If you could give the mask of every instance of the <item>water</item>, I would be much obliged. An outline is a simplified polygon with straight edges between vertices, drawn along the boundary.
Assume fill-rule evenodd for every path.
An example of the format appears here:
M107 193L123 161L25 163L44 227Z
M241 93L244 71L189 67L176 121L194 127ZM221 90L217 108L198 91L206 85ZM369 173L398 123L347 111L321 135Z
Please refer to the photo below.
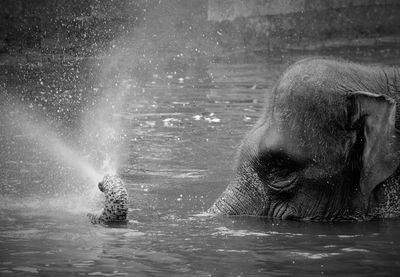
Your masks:
M43 276L240 276L325 275L380 276L395 275L400 269L400 253L399 220L387 220L359 223L315 223L276 221L250 217L211 217L204 213L223 190L231 177L235 152L245 132L250 129L262 112L265 97L282 70L290 63L307 55L294 54L271 58L259 54L233 57L209 64L203 70L213 78L212 82L200 82L198 72L161 79L154 76L144 88L134 87L128 78L118 87L110 90L110 86L96 87L96 81L90 80L92 94L86 92L86 105L53 104L61 97L49 101L52 94L30 85L36 77L29 75L19 84L13 83L9 69L2 89L18 97L18 91L28 91L32 94L43 95L42 102L46 117L35 117L28 100L18 106L26 123L16 127L21 118L12 113L3 113L1 118L0 209L0 276ZM86 165L94 169L96 173L103 172L107 153L118 158L118 171L127 185L131 201L130 205L129 224L112 228L91 225L84 214L98 206L95 177L75 169ZM369 63L388 64L400 64L397 52L356 52L347 50L326 54L347 57ZM79 91L89 91L87 83L81 82L70 88L68 80L59 80L56 71L47 82L55 82L68 99ZM115 109L105 109L108 96L118 98ZM105 134L112 128L115 137L96 136L96 128ZM50 140L33 140L45 133ZM67 111L60 116L55 111L61 108ZM16 102L8 97L2 102ZM65 153L53 153L63 148ZM34 126L31 132L25 125ZM70 163L71 156L77 163ZM101 148L96 154L95 147Z

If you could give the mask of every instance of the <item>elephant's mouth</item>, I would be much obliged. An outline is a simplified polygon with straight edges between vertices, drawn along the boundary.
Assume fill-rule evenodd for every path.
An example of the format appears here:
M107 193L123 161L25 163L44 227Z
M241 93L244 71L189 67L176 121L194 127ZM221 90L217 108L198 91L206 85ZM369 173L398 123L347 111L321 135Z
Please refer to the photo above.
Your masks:
M298 218L296 209L288 202L284 201L273 201L269 206L269 208L265 214L267 216L270 218L281 219L286 220L284 219L288 219L297 220Z
M298 179L299 178L295 175L293 174L289 176L282 179L275 180L269 183L268 186L271 190L279 192L286 192L291 190L296 186Z

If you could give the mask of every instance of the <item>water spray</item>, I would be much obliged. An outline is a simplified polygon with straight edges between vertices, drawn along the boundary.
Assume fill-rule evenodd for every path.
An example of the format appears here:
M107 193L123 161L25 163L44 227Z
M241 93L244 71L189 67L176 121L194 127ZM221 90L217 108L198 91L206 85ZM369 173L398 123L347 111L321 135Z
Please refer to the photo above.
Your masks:
M30 120L27 114L21 112L17 114L16 118L19 125L24 134L30 139L39 143L39 146L43 148L50 155L56 156L56 158L75 170L82 176L86 177L92 182L96 182L103 176L91 164L91 163L84 158L79 152L62 140L51 130L50 126L46 125L43 121L40 123Z

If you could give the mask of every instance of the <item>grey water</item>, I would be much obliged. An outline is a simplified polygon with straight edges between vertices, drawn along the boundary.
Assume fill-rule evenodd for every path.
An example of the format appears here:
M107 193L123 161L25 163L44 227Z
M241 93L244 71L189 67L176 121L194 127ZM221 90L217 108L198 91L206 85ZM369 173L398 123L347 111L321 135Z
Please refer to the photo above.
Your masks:
M204 213L224 189L233 174L235 154L242 138L261 115L266 98L278 76L289 64L313 53L281 54L273 56L256 53L228 57L202 64L201 70L183 72L181 76L151 76L143 86L125 85L123 99L115 109L108 110L104 101L87 99L87 106L71 101L80 94L97 99L103 92L112 100L116 92L108 93L105 87L93 85L89 89L84 82L75 82L74 87L53 68L44 82L52 86L31 85L37 78L33 73L41 68L24 71L25 77L17 83L14 78L20 69L2 68L3 84L0 88L3 92L0 132L0 276L292 276L328 275L333 276L396 276L400 270L400 219L367 222L325 223L279 221L250 217L213 217ZM87 174L76 169L90 170L98 157L110 149L115 150L119 159L117 171L125 182L130 195L129 224L109 227L90 224L85 213L99 206L95 192L97 173ZM399 52L386 50L360 51L344 49L327 55L346 58L370 64L400 65ZM109 141L104 145L97 143L108 135L109 129L101 129L95 123L81 124L80 119L89 109L106 113L105 121L109 120L119 134L117 142ZM99 128L98 135L91 132L81 136L89 126ZM93 171L101 173L100 166L93 166ZM20 96L33 95L22 101ZM131 81L126 77L126 85ZM62 117L58 112L62 108Z

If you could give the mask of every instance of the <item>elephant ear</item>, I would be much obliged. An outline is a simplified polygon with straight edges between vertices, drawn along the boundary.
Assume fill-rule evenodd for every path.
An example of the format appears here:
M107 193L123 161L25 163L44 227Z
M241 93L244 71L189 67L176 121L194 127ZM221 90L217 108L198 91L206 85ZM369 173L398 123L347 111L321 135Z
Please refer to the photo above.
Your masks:
M362 166L360 178L360 188L364 197L368 197L377 185L392 175L399 165L400 161L400 137L395 127L395 122L396 104L394 100L387 96L358 91L353 93L349 97L353 108L351 122L353 126L361 123L362 132L363 138L361 138L364 143L362 157Z

